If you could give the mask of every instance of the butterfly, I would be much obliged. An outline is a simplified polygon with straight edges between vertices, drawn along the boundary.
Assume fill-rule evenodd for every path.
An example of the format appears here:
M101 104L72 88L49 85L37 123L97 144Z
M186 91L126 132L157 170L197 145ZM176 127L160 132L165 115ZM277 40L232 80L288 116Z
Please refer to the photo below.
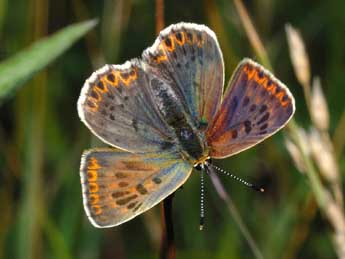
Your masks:
M241 61L233 74L228 87L223 95L224 75L224 67L222 54L215 33L206 26L189 23L178 23L168 27L161 32L152 46L143 51L142 58L136 58L119 65L106 65L92 74L85 82L78 101L78 113L81 119L93 134L112 147L89 149L82 154L80 172L84 207L87 215L93 225L97 227L112 227L126 222L156 205L179 188L189 177L194 167L204 169L208 164L209 158L220 159L234 155L259 143L279 130L287 123L294 113L295 109L294 99L288 88L267 70L253 60L246 58Z

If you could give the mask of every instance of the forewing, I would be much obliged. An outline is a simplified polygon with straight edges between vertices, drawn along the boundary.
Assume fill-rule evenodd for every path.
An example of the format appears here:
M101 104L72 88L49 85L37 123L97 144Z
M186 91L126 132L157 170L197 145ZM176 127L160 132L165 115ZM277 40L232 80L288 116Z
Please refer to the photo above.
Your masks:
M295 104L294 99L287 87L277 79L268 71L258 64L249 59L244 59L237 68L231 80L220 109L207 133L207 141L211 149L210 156L216 158L224 158L240 152L262 141L283 127L289 120L292 116L295 110Z
M109 227L118 225L127 221L149 209L171 194L185 182L191 173L192 165L181 159L179 155L173 152L134 154L122 151L117 151L113 149L94 149L85 152L82 157L80 172L83 197L85 211L93 225L97 227Z
M172 25L162 31L153 46L144 51L143 56L143 61L149 65L145 67L146 72L159 78L165 82L177 96L187 115L190 115L192 122L196 127L200 127L206 129L207 123L215 114L219 106L223 89L224 75L223 60L221 51L215 34L206 26L187 23L181 23Z
M140 60L134 59L122 65L107 65L93 73L91 77L87 79L84 85L78 101L78 112L81 119L93 133L105 142L113 146L132 152L153 152L158 151L165 146L170 146L173 136L166 124L157 110L148 87L149 84L147 76L144 71Z

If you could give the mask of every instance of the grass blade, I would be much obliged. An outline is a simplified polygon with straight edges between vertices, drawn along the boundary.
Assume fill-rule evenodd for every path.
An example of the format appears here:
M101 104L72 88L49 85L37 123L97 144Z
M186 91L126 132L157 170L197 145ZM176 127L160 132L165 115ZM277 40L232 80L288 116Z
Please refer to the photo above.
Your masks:
M78 40L97 24L97 20L91 20L89 21L83 22L69 26L55 33L51 36L43 39L34 43L26 49L0 63L0 104L3 99L28 80L32 78L35 74L44 68L62 54Z

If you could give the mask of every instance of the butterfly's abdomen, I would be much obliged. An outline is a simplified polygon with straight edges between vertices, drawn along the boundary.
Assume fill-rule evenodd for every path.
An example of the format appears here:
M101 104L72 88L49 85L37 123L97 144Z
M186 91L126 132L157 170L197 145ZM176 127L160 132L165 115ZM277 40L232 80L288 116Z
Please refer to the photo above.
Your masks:
M181 152L186 153L190 157L192 161L198 159L203 156L204 151L203 138L198 134L197 129L194 129L188 119L183 107L178 98L176 93L171 91L164 82L157 79L156 77L151 80L151 84L153 92L153 96L158 109L163 117L165 121L171 128L174 132L176 136L176 139L181 149Z

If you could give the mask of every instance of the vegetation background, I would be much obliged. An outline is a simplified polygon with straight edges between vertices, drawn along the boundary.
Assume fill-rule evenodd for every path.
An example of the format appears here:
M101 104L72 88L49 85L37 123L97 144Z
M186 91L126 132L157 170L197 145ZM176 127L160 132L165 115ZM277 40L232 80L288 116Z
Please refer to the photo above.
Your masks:
M287 84L296 99L297 109L294 121L283 131L256 147L223 161L217 161L217 165L266 189L266 193L260 194L250 191L229 178L220 176L229 198L225 204L209 179L206 184L206 221L204 231L199 232L200 176L195 172L182 189L177 191L173 203L173 215L177 258L345 258L345 230L342 186L344 181L345 107L345 29L345 1L255 0L209 0L199 1L167 0L164 4L164 25L185 21L206 24L216 32L224 55L227 81L238 62L244 57L250 57L273 69L277 77ZM156 2L152 0L57 1L39 0L16 1L0 0L0 109L0 258L158 258L161 239L160 215L159 206L121 226L109 229L96 229L88 221L82 207L79 172L79 164L82 151L92 146L105 146L90 134L77 115L76 104L84 80L96 69L106 63L120 64L131 58L140 56L143 50L152 44L156 36ZM64 29L68 25L98 17L98 25L91 22ZM52 40L30 49L26 47L47 36ZM234 210L230 205L235 205L245 227L231 216ZM62 35L49 37L60 29L64 30Z

